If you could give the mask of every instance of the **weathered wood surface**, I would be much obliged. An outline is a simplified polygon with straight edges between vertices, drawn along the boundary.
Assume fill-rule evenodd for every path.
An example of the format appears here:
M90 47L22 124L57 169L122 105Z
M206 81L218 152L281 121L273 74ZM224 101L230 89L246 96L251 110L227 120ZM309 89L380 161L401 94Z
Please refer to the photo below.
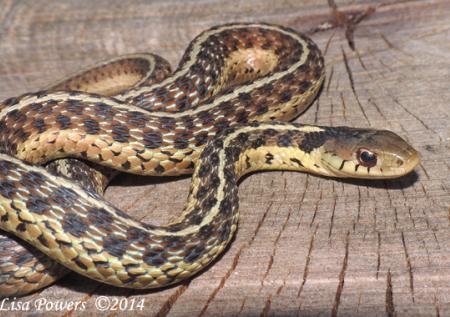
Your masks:
M174 66L190 40L201 31L215 24L234 21L265 21L282 24L310 33L326 55L327 79L320 97L298 121L326 125L350 125L391 129L406 138L422 153L422 163L415 174L394 181L341 181L287 172L259 173L246 178L240 186L241 220L237 236L224 256L207 270L188 283L156 292L140 292L109 287L72 274L53 286L23 299L33 303L42 297L49 301L86 301L85 311L38 312L32 307L30 312L55 316L81 316L87 311L95 315L123 315L117 311L102 312L94 308L95 300L104 295L110 298L145 299L144 311L134 311L127 314L169 316L335 315L450 316L450 145L450 40L450 1L359 2L343 0L337 3L340 14L333 13L326 1L256 1L163 1L13 1L1 0L0 7L0 95L2 99L40 88L81 67L106 58L132 52L151 51L166 57ZM174 217L183 206L190 182L189 178L156 180L122 175L107 192L107 198L137 218L161 224ZM366 12L354 29L354 51L349 47L344 26L355 16ZM21 314L2 311L6 315Z

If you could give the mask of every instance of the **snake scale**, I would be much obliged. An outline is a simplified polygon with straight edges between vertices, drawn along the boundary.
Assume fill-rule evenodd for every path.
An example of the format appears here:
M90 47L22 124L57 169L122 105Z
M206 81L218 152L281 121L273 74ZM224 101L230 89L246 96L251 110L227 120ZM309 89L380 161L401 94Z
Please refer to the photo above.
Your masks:
M153 55L131 58L138 64L119 59L65 79L49 89L4 100L0 106L0 228L8 233L0 242L0 295L22 295L48 285L65 271L50 258L64 267L101 282L121 287L136 288L156 288L179 282L199 272L224 250L236 230L239 218L237 188L238 179L248 173L261 170L282 170L303 171L324 176L366 178L394 178L410 173L419 162L418 153L404 140L391 131L338 127L325 127L282 122L292 120L305 110L318 93L325 75L323 58L317 46L308 38L288 28L266 24L223 24L203 32L190 43L175 72L168 76L169 66L163 59ZM101 197L109 169L144 175L176 175L193 173L188 199L183 211L176 220L164 226L157 226L136 221ZM88 186L64 176L55 176L55 171L74 178L77 170L95 175ZM103 167L95 169L69 159L66 170L52 161L63 158L77 158ZM17 238L27 242L20 256L8 254ZM104 75L115 72L122 66L125 82ZM139 62L152 70L149 76L140 73ZM50 162L56 166L46 168L39 166Z

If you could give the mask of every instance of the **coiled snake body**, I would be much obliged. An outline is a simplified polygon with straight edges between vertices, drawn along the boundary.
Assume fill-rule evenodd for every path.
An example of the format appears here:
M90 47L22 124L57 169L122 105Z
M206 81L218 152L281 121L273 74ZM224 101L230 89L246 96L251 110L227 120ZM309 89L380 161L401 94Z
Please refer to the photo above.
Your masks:
M342 127L325 127L283 123L275 120L291 120L304 111L317 94L324 77L324 65L320 52L312 41L290 29L266 24L231 24L216 27L202 33L190 44L176 71L166 79L162 79L168 71L167 63L155 56L157 72L146 81L133 82L134 88L112 82L106 84L107 88L91 85L90 79L99 69L94 69L67 79L45 91L6 100L0 107L0 228L29 243L65 267L96 280L117 286L135 288L153 288L172 284L191 276L206 266L223 251L235 232L238 220L237 180L244 174L258 170L277 169L301 171L336 177L389 178L401 176L411 171L418 163L417 152L393 132ZM64 177L57 177L38 165L64 157L78 158L121 171L145 175L175 175L193 173L191 187L186 205L179 218L166 226L155 226L137 222L99 196L105 184L102 177L90 187L85 188ZM9 255L9 262L0 263L3 276L0 280L1 295L22 294L50 283L53 279L47 275L59 275L52 265L38 268L37 262L20 261ZM115 96L108 97L89 92L96 92ZM104 65L100 70L107 71L110 66ZM8 251L0 244L0 253ZM57 89L70 89L66 93Z

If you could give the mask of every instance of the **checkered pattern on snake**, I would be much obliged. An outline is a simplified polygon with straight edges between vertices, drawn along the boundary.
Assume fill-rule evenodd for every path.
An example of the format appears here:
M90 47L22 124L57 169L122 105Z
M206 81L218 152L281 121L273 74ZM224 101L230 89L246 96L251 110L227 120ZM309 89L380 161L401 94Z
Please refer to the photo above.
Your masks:
M103 90L97 87L92 90L115 95L111 97L72 90L68 92L48 90L5 100L0 107L0 228L24 240L68 268L93 279L116 286L136 288L154 288L176 283L200 271L222 252L236 230L238 218L237 180L244 174L257 170L276 169L306 171L317 174L337 177L390 178L405 175L418 164L418 153L401 138L392 132L342 127L324 127L276 122L294 118L307 108L318 92L324 77L323 59L316 45L308 38L288 28L264 24L231 24L216 27L204 32L191 42L175 73L155 84L134 82L134 87L123 90L129 85ZM135 221L103 199L95 190L83 188L65 177L57 177L37 165L65 157L78 158L121 171L145 175L175 175L193 173L191 188L185 208L177 220L165 226L155 226ZM57 88L89 91L90 85L82 87L82 80L96 74L82 73L58 83ZM13 286L0 284L0 290L11 291ZM20 274L13 277L22 283Z

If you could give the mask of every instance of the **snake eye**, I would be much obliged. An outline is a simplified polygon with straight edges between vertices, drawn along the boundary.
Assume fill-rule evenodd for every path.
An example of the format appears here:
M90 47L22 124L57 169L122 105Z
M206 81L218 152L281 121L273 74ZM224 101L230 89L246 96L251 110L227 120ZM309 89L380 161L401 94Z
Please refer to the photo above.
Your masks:
M377 158L376 154L372 152L367 149L363 148L362 148L357 151L357 159L360 165L367 167L372 167L376 165L377 163Z

